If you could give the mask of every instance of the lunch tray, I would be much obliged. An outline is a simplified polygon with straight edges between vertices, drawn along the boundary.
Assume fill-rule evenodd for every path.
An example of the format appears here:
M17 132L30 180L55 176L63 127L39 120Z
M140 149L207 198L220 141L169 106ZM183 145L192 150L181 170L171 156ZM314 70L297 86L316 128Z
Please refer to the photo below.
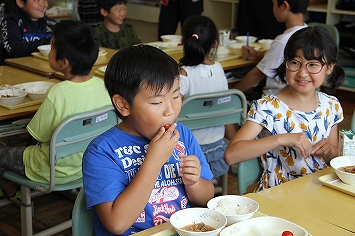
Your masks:
M351 195L354 196L355 196L355 185L351 185L343 183L334 172L323 176L321 176L318 178L322 183L322 184L326 186L337 190Z
M19 104L10 106L9 105L5 105L0 103L0 106L10 110L12 110L26 107L40 104L44 101L42 100L33 100L30 98L26 96L23 101Z
M106 51L105 53L101 53L98 57L94 64L95 65L100 65L107 64L108 62L108 58L106 57L107 53ZM48 57L43 56L40 52L34 52L30 54L36 58L37 58L48 61Z

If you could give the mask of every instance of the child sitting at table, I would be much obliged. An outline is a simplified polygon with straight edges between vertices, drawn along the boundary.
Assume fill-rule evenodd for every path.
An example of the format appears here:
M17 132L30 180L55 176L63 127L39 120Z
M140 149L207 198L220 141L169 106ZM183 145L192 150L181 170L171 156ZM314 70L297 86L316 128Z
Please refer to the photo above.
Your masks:
M99 38L100 46L109 48L114 49L119 49L133 45L141 43L141 41L139 37L133 29L132 25L124 23L125 18L127 13L127 0L98 0L98 5L100 12L104 17L104 21L99 26L95 27L95 31Z
M180 91L183 96L190 96L195 94L213 92L228 90L228 83L223 69L220 63L214 60L218 46L219 34L217 27L211 19L205 16L195 16L185 21L182 30L182 38L184 55L180 60ZM223 155L227 146L224 141L225 131L225 125L207 128L194 130L192 131L206 157L215 178L221 176L229 170L229 166L224 162ZM236 125L228 125L227 128L232 128ZM236 129L234 131L230 138L234 136Z
M337 57L338 47L330 33L324 27L309 27L301 29L292 35L286 45L283 55L285 59L275 71L284 83L288 83L285 89L275 95L268 95L258 100L253 102L246 122L231 141L225 153L225 160L230 165L252 159L261 155L262 165L264 170L259 183L258 191L275 186L302 176L327 168L331 159L338 155L338 135L337 124L343 120L343 111L340 103L336 97L317 91L320 86L324 85L330 91L335 90L342 82L344 78L344 70L337 64Z
M95 209L97 215L94 222L95 235L129 235L168 221L171 215L178 210L195 206L201 206L206 207L207 202L214 196L213 176L202 152L196 140L190 130L184 125L174 123L181 109L182 102L180 93L178 65L175 60L157 48L146 45L139 45L125 48L118 51L112 58L107 67L104 81L121 122L92 141L85 152L83 160L83 181L87 207Z
M1 34L0 57L0 65L5 65L4 59L29 56L34 52L38 51L37 47L41 45L49 44L52 36L52 31L56 21L47 17L45 14L48 4L47 0L6 0L7 8L16 9L5 16L1 24Z
M3 171L10 170L25 176L34 181L43 182L49 182L49 143L53 132L60 123L68 117L75 114L100 108L111 104L111 101L102 79L95 77L91 77L89 74L97 58L99 50L99 44L92 28L86 24L80 21L62 20L54 28L51 43L51 50L49 54L49 63L51 68L64 74L65 81L59 83L51 87L48 91L42 104L28 125L27 130L32 137L37 140L37 144L26 147L14 147L0 146L0 186L2 190L2 195L6 194L6 196L15 203L19 203L20 199L19 189L14 183L2 178ZM67 162L57 163L56 168L56 181L61 184L72 181L82 177L81 165L82 161L82 153L77 153L66 158Z

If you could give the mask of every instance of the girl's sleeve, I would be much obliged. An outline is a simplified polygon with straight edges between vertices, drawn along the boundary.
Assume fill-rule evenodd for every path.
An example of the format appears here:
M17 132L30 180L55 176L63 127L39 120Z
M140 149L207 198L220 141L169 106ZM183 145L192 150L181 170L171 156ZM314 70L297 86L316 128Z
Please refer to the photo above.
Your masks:
M11 58L16 57L29 56L33 52L37 51L37 48L39 45L48 44L50 43L50 38L42 38L38 40L26 42L23 42L23 35L19 26L18 28L17 22L12 18L5 18L1 25L1 33L2 41L7 53Z

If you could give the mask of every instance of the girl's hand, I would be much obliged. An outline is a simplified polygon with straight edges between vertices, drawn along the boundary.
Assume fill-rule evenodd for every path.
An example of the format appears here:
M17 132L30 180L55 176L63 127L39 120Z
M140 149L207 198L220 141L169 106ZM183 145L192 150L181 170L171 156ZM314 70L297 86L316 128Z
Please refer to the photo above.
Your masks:
M323 139L314 145L312 149L311 154L321 158L326 159L332 158L332 155L334 151L334 148L332 144L329 140L328 138L325 138Z
M254 49L253 47L249 46L242 46L242 56L243 58L247 58L251 60L255 60L258 59L257 53Z
M185 155L181 153L179 154L180 162L180 167L179 172L182 178L185 185L188 186L192 185L198 182L200 178L201 166L198 158L194 155L185 156Z
M161 167L171 156L173 151L177 145L180 136L178 131L176 129L177 124L175 123L167 130L163 127L162 126L156 135L151 141L148 148L147 152L146 159L151 158L153 158L157 165L159 162Z
M302 156L307 158L311 156L312 147L311 144L310 140L307 137L305 133L301 132L299 133L294 133L284 134L287 135L287 139L285 139L285 146L291 147L295 147L299 149L302 155Z

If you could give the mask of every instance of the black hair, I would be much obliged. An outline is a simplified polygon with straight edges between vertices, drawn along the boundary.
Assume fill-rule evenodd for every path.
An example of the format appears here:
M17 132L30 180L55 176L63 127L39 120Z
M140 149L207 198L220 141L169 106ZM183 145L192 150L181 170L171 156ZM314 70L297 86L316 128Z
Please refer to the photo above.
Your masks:
M335 89L339 87L343 81L345 76L344 70L337 64L337 60L338 48L336 43L332 35L328 30L321 26L317 26L313 27L309 27L303 28L295 32L289 39L285 47L284 52L284 62L275 70L276 74L280 78L283 83L286 83L285 77L286 71L286 61L294 59L298 50L302 50L305 58L308 60L315 60L319 61L323 63L327 66L334 64L334 66L331 74L327 76L326 81L324 88L326 92L333 93Z
M85 23L81 21L67 20L62 20L55 25L53 31L53 40L52 45L55 49L57 53L56 56L56 60L62 59L66 58L69 62L72 68L71 73L74 75L88 75L97 59L99 50L99 43L95 33L92 27Z
M142 88L149 88L157 94L161 92L163 88L167 87L171 89L174 83L175 79L179 77L179 68L176 61L164 52L152 46L140 44L141 45L132 46L121 49L111 58L106 68L104 80L107 89L111 98L116 94L120 95L124 99L132 106L134 98ZM119 117L123 119L122 115L118 113Z
M17 10L18 8L19 10L18 4L17 6L16 0L5 0L4 3L4 10L6 15ZM22 0L26 5L27 1L28 0Z
M219 35L218 30L214 22L209 18L205 16L195 16L185 21L182 28L182 39L184 54L183 58L180 59L180 66L194 66L200 64L204 61L205 56L209 55L213 46L215 42L219 40Z
M277 0L278 6L280 6L282 5L284 1L287 1L289 3L291 12L295 14L302 13L302 14L306 13L309 4L309 0L281 0Z
M111 8L116 5L119 4L123 4L127 5L127 0L97 0L97 3L99 10L102 8L108 12L110 12Z

